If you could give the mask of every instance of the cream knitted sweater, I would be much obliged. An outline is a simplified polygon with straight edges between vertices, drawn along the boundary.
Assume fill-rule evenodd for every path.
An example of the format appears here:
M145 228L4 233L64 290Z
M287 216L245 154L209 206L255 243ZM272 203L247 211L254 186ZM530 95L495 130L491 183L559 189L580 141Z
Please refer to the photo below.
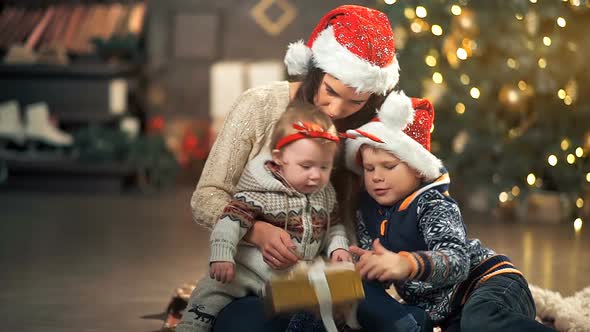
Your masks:
M264 86L251 89L243 93L234 104L223 125L208 157L196 188L191 200L191 206L194 220L198 224L211 229L219 218L224 208L235 193L237 184L247 162L256 157L265 146L269 146L273 128L279 117L285 110L289 102L289 82L283 81Z
M275 124L290 102L289 82L283 81L259 87L253 88L244 92L234 104L223 125L211 150L190 203L192 209L194 222L209 229L219 220L224 208L236 192L236 187L246 164L270 145L271 134ZM354 232L351 228L352 221L354 214L354 207L348 202L343 202L339 193L339 203L341 210L341 217L350 237ZM336 166L344 168L343 163Z

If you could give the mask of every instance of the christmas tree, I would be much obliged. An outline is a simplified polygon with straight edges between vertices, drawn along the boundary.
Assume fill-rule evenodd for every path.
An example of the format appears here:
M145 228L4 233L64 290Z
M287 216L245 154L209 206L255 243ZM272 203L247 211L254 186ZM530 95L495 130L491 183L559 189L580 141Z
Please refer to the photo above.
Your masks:
M484 190L496 205L521 199L528 194L541 191L557 193L571 203L565 214L579 229L589 202L584 202L590 181L590 94L584 93L590 85L590 3L583 0L557 0L423 1L404 1L386 0L378 6L388 14L396 33L396 46L402 71L399 87L409 95L430 98L437 110L433 138L433 152L443 160L453 176L469 190Z

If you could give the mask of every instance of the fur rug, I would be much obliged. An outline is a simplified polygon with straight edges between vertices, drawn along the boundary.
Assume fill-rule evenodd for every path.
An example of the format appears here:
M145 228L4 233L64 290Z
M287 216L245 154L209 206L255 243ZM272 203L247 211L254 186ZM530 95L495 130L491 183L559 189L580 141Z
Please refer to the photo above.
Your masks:
M538 318L545 323L549 323L559 331L575 332L590 331L590 286L569 297L563 298L560 293L545 289L532 285L529 286L535 302Z

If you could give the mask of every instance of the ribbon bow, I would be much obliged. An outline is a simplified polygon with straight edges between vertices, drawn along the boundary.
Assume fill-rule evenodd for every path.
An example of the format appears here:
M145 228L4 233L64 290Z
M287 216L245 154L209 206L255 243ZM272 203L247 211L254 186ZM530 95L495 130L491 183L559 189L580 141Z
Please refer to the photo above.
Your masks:
M284 146L290 143L303 138L321 138L336 142L340 141L339 137L328 132L318 124L309 122L303 122L299 121L299 122L292 124L293 128L297 130L298 132L288 135L284 137L278 141L275 147L276 149L280 149Z

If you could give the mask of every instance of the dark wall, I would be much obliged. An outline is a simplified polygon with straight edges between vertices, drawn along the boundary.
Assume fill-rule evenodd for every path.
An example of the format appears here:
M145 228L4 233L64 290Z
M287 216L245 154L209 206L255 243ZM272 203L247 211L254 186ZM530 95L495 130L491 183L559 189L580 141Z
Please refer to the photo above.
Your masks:
M209 68L212 63L222 60L266 60L271 59L282 60L288 43L300 39L306 39L315 25L324 13L339 5L353 3L374 6L377 0L369 1L282 0L276 0L267 12L271 19L277 19L281 12L277 3L288 3L296 9L296 15L292 22L276 35L269 34L255 22L251 15L252 8L261 3L273 3L269 0L151 0L149 6L147 44L150 67L150 101L152 112L171 117L181 117L206 119L209 111Z

